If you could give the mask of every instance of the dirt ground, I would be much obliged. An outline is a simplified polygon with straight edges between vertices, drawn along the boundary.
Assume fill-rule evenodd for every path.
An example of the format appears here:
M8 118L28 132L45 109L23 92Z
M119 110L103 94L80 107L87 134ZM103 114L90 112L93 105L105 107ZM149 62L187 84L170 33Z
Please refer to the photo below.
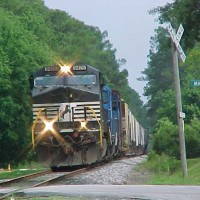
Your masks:
M134 171L130 173L130 175L127 180L125 184L128 185L143 185L147 183L148 180L149 182L150 178L150 173L144 169L142 168L143 169L135 170Z

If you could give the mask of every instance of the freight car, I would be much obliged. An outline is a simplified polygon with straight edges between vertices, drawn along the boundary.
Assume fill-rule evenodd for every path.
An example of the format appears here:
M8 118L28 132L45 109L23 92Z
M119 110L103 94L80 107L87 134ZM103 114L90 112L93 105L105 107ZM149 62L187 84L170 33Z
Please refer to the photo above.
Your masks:
M145 134L143 127L139 124L130 111L127 104L123 101L118 91L112 89L108 86L104 84L104 79L102 73L98 70L88 65L77 64L72 66L61 66L57 65L44 67L34 73L30 77L30 84L32 96L33 123L32 130L32 142L39 161L50 167L86 165L99 162L105 159L110 159L118 155L128 152L135 153L144 148Z

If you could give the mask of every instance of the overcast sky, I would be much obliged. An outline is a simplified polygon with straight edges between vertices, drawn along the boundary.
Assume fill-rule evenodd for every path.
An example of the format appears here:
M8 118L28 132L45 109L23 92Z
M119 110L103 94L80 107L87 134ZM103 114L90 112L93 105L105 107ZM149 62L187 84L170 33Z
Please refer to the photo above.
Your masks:
M44 0L45 4L50 8L63 10L73 17L83 22L87 25L97 26L102 32L107 30L108 34L108 38L110 42L117 51L116 55L117 59L123 58L127 60L126 65L122 67L128 70L129 74L129 84L132 88L138 92L144 102L146 100L143 96L143 89L146 83L136 80L143 75L141 73L147 66L147 55L149 54L150 44L150 37L154 35L154 29L158 27L158 23L155 22L156 16L149 15L148 11L154 8L159 6L163 6L167 3L171 3L175 0Z

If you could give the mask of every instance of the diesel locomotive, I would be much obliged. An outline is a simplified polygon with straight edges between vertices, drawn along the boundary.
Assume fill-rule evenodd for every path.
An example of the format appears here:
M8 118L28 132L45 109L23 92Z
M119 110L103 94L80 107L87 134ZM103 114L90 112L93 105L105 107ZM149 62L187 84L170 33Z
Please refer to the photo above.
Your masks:
M100 162L105 159L110 159L116 156L129 152L136 153L145 146L146 133L144 129L137 121L128 108L128 106L123 100L118 91L112 89L104 83L104 79L102 73L97 69L91 66L83 64L76 64L71 66L61 66L59 65L43 67L30 76L30 83L32 98L33 121L32 132L32 141L33 147L36 152L39 161L52 168L56 167L67 166L89 165L93 163Z

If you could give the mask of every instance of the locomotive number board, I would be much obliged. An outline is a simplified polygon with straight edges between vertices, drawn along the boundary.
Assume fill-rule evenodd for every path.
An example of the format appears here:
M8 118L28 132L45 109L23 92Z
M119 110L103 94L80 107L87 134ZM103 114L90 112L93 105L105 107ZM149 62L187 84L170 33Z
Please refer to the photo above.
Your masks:
M74 71L86 71L87 69L87 65L74 65L73 68Z

